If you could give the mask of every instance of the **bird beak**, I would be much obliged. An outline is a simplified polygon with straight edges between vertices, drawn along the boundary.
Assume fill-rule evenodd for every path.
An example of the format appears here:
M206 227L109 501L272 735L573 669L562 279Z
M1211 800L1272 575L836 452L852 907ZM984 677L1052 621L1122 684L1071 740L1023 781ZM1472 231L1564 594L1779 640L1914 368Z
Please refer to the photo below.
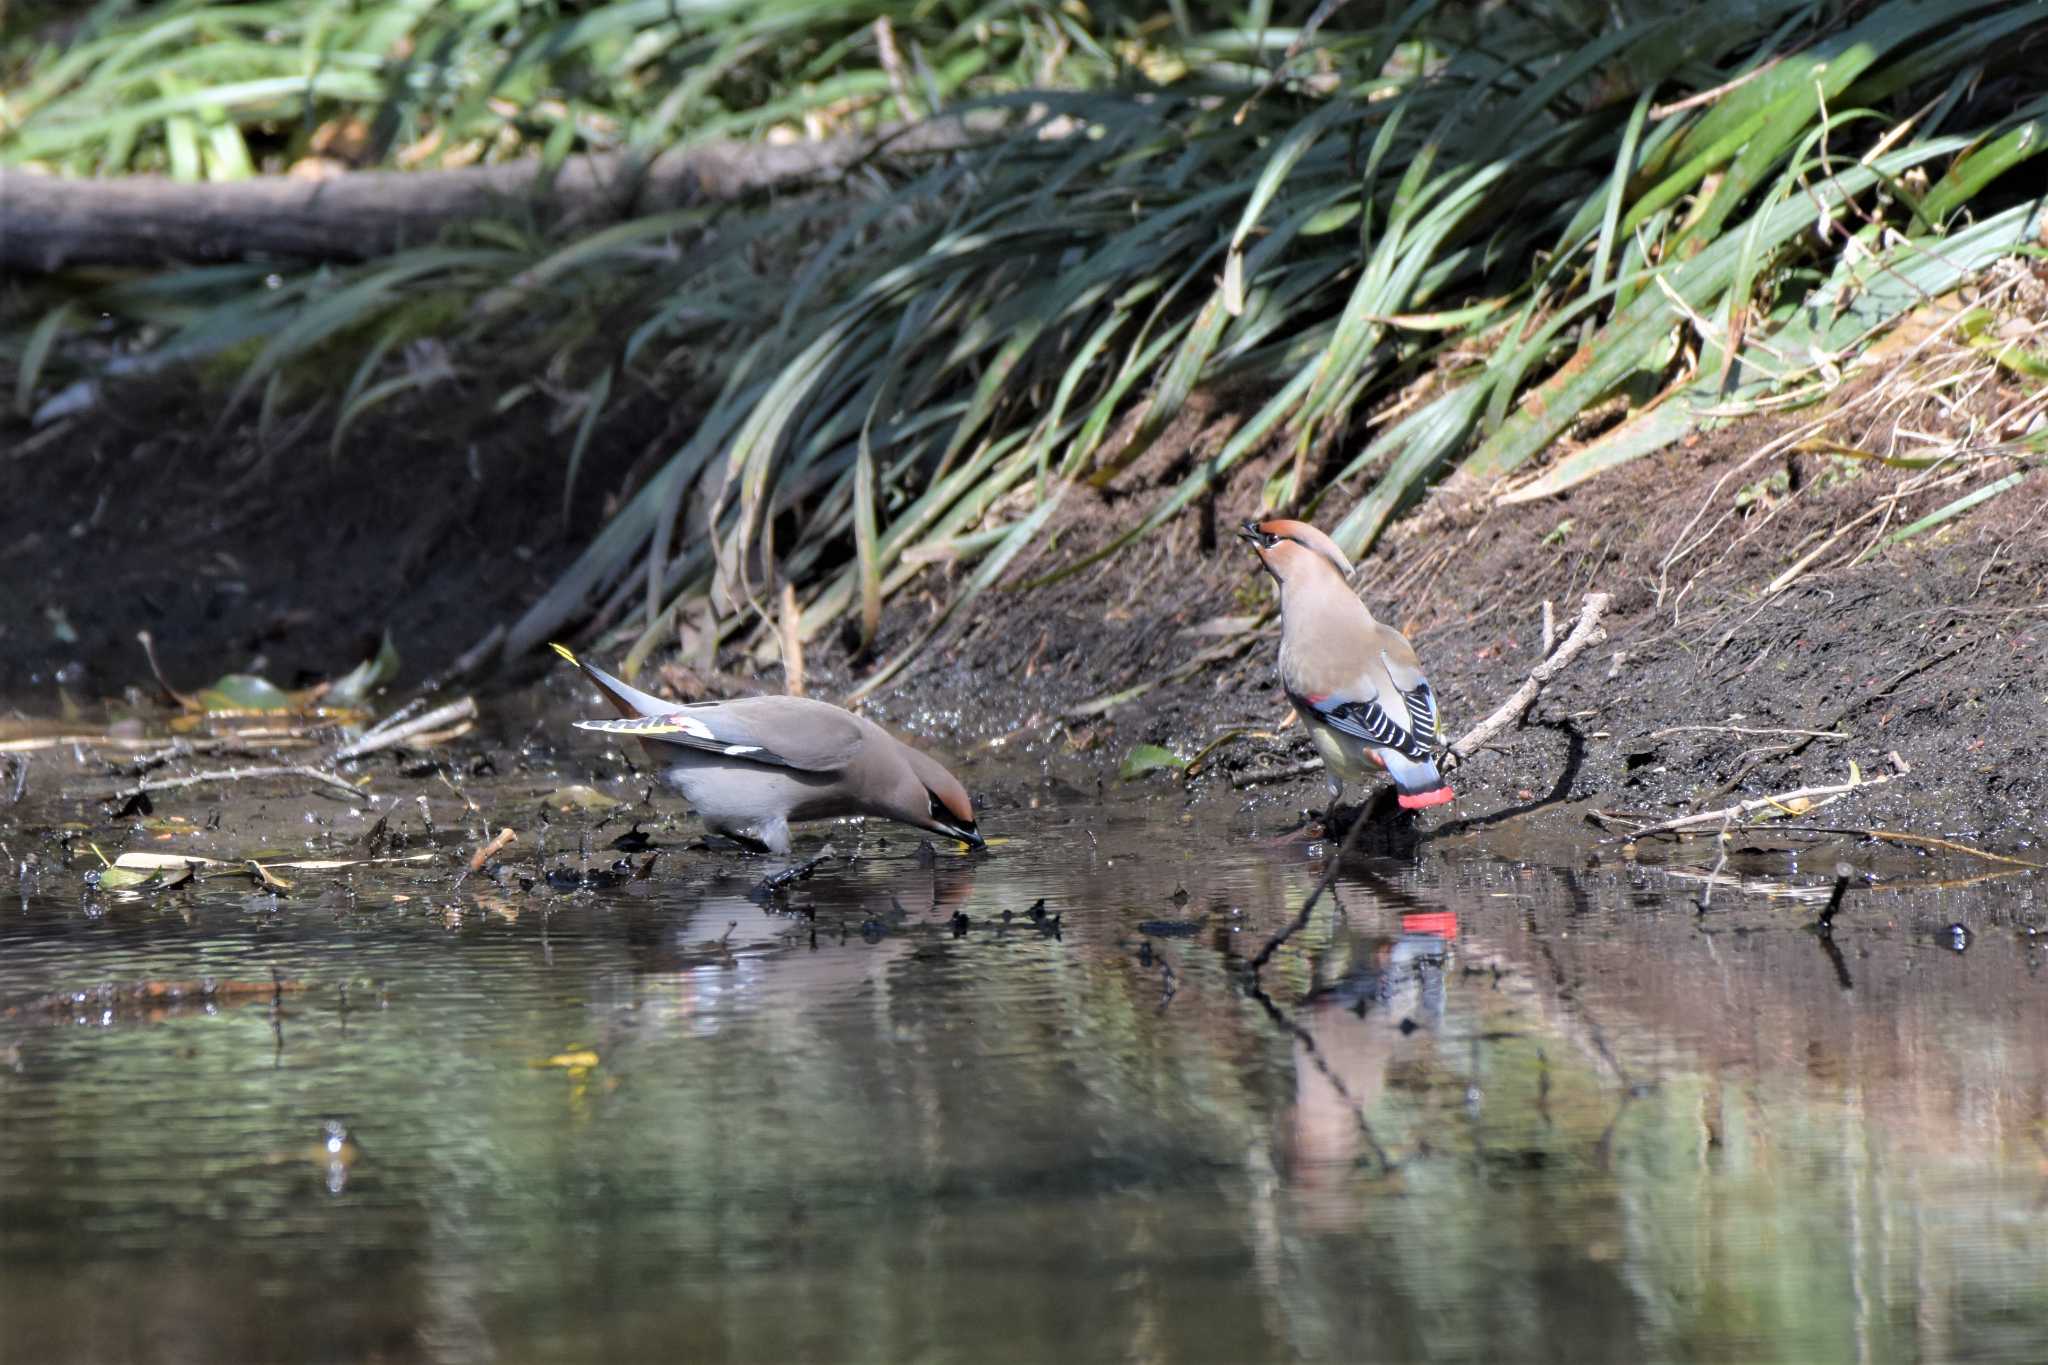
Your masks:
M971 849L980 850L986 848L986 842L983 836L977 830L957 827L947 828L946 833L968 845Z
M1248 520L1239 526L1236 534L1255 548L1260 548L1264 545L1266 538L1259 528L1256 520Z

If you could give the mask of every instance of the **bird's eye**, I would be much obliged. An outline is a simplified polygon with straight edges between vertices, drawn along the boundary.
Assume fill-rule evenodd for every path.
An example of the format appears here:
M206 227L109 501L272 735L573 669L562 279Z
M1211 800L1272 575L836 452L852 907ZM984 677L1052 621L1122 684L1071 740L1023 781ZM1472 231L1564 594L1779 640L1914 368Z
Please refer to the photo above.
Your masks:
M928 791L928 804L930 819L943 822L950 820L950 815L938 797Z

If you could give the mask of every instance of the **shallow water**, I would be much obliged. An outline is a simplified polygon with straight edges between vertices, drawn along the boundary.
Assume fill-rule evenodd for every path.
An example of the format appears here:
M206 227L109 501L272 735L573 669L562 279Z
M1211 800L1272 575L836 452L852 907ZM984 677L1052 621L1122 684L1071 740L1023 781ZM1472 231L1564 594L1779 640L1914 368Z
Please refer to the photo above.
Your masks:
M30 1004L0 1022L0 1262L8 1359L915 1360L2043 1359L2048 1342L2048 1026L2032 878L1913 888L1985 869L1890 854L1826 940L1812 933L1813 905L1722 887L1702 918L1689 884L1584 841L1540 851L1501 832L1429 841L1405 857L1349 857L1316 913L1254 977L1246 965L1314 888L1332 850L1280 832L1281 811L975 773L998 848L922 861L899 831L828 830L859 858L827 865L769 909L748 898L760 861L682 848L695 828L649 829L668 849L651 882L567 893L452 877L472 839L445 828L433 865L303 875L283 900L227 878L152 897L91 896L47 829L7 832L50 864L0 904L0 1006ZM375 817L314 797L231 805L221 831L159 842L98 822L101 847L348 846ZM208 1006L33 1002L45 993L139 980L269 980L274 970L305 990ZM469 784L499 823L520 822L548 781ZM1753 855L1741 871L1791 886L1827 884L1787 855ZM551 842L569 852L586 820L562 817ZM445 827L461 822L448 791L426 784ZM173 804L202 820L215 796Z

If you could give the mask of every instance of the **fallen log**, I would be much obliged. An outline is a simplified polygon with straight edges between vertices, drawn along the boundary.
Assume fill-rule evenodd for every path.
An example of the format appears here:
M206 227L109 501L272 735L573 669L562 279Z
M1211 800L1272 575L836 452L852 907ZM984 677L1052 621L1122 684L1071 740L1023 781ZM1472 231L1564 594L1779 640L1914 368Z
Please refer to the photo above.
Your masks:
M710 142L654 155L624 152L571 156L551 176L538 158L426 171L347 171L320 179L273 176L226 182L181 182L153 176L74 180L0 166L0 270L49 273L82 266L142 266L258 259L358 261L431 241L451 223L504 213L509 207L558 225L598 223L699 204L729 202L763 191L841 175L870 159L961 149L992 125L987 115L974 119L944 118L852 136L801 143Z

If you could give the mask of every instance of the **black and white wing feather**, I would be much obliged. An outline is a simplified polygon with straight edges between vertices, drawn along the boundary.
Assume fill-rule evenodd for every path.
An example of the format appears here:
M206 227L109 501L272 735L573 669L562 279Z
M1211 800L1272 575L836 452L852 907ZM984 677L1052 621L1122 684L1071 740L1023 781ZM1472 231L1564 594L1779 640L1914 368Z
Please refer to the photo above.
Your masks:
M1434 698L1429 698L1429 712L1432 722L1432 733L1426 738L1400 725L1374 700L1349 700L1327 699L1320 703L1298 695L1290 694L1296 705L1314 713L1332 728L1355 737L1376 748L1388 749L1418 761L1428 759L1434 752ZM1410 714L1416 714L1415 705L1410 701ZM1416 690L1427 694L1426 683Z

